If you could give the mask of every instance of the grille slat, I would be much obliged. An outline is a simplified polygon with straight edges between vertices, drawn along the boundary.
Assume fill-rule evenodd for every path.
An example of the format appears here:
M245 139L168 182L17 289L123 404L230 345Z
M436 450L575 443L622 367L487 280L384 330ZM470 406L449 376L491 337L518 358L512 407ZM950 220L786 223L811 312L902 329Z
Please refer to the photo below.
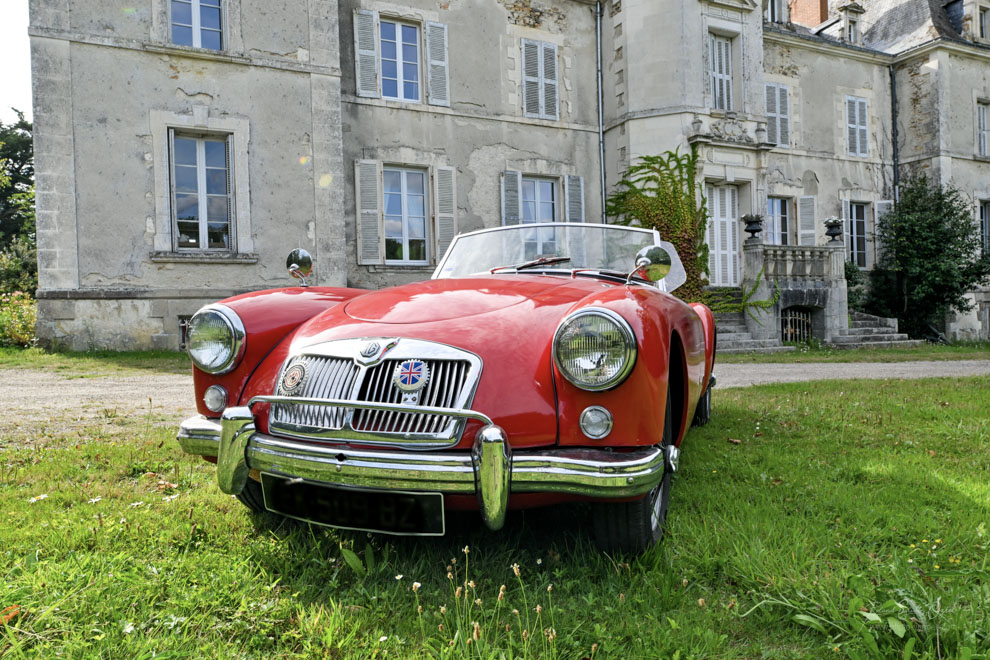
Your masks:
M274 404L271 409L271 425L273 429L312 438L352 439L356 441L421 442L451 440L458 427L458 421L438 415L375 410L353 410L343 406L333 407L313 405L296 406ZM401 404L404 394L394 385L392 377L396 367L405 357L387 359L371 367L358 366L351 358L319 355L303 355L290 359L285 368L301 363L305 366L307 374L302 386L290 395L302 398L335 399ZM418 400L419 406L444 408L465 407L469 404L471 386L467 377L472 371L472 363L465 359L424 359L431 375ZM286 394L280 382L275 393L282 395Z

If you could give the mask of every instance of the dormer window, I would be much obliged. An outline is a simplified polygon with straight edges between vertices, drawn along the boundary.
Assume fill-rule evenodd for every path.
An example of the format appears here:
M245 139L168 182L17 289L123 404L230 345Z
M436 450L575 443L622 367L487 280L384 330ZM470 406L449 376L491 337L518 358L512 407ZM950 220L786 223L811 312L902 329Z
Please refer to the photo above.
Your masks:
M767 0L766 21L774 23L782 23L787 22L787 18L785 12L787 5L785 0Z
M858 21L849 19L847 23L846 36L847 41L851 43L857 43L859 40L858 25Z
M984 7L980 7L978 11L978 34L980 39L990 40L990 8Z
M861 40L861 30L860 21L861 15L865 13L865 9L858 4L854 3L850 3L839 8L839 12L842 18L842 28L841 37L843 41L852 44L860 44Z

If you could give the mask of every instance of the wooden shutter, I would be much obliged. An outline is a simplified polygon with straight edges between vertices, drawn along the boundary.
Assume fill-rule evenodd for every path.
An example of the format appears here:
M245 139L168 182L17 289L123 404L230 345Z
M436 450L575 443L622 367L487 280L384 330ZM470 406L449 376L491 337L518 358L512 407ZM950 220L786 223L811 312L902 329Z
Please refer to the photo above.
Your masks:
M881 200L874 204L874 228L873 236L875 257L876 263L880 263L885 251L885 246L878 230L879 226L879 221L893 209L893 201L887 200Z
M521 172L517 171L507 170L502 172L501 179L502 203L502 225L511 225L520 224L522 215L521 184Z
M455 167L437 167L434 174L435 193L435 257L437 264L441 261L446 251L457 232L456 213Z
M706 187L707 202L707 206L709 214L709 218L707 230L707 244L709 248L708 263L709 275L708 279L710 284L715 284L717 276L716 273L717 264L716 253L716 229L717 221L716 216L717 212L714 187L710 185Z
M523 91L523 107L525 116L539 118L541 114L542 106L541 91L540 60L541 50L539 42L522 39L522 69Z
M434 22L426 22L426 41L428 84L428 101L430 105L450 106L448 59L448 48L447 25Z
M847 254L847 259L852 253L852 233L851 210L850 201L846 199L841 200L844 237L844 242L846 246Z
M798 209L798 243L802 246L815 246L817 241L816 236L815 206L816 198L813 196L803 196L799 198Z
M547 119L558 120L558 86L557 63L557 45L550 43L541 43L541 67L542 99L543 103L542 116Z
M979 103L977 107L978 139L978 154L981 156L987 156L990 148L990 144L988 144L988 127L988 105L984 103ZM986 12L982 12L981 16L985 15Z
M727 247L728 258L730 262L729 266L730 274L730 286L739 286L740 282L739 271L740 267L738 246L739 242L738 231L739 233L738 210L738 187L734 186L728 186L729 210L729 216L727 220L729 237L729 243Z
M866 99L857 99L858 121L857 127L859 135L859 155L864 156L868 156L869 152L868 129L868 108Z
M226 188L227 210L228 242L226 249L236 253L235 215L233 187L233 135L228 135L224 141L225 146L226 168Z
M770 144L778 144L778 120L777 101L778 97L777 86L773 84L767 84L765 89L767 122L767 139Z
M854 156L859 155L858 142L857 102L856 98L850 97L846 97L846 103L847 153Z
M355 201L357 213L356 219L358 260L358 264L384 264L384 250L382 225L380 184L381 180L381 167L379 161L369 160L360 160L355 163L355 186L356 190Z
M731 110L732 106L731 39L710 35L710 66L712 82L712 104L715 109Z
M363 9L356 9L354 16L355 70L357 96L362 97L372 97L376 98L380 96L379 85L378 28L378 17L375 11Z
M778 85L777 89L779 96L779 100L777 105L778 117L778 145L782 147L790 147L789 122L789 87L782 85Z
M570 222L585 222L584 194L584 186L583 177L577 176L564 176L565 217L565 221Z

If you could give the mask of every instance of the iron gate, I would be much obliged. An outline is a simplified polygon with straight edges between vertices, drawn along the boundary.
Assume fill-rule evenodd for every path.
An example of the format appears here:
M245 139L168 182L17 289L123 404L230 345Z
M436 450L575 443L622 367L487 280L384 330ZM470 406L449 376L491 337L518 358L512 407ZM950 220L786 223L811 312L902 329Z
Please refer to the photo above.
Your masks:
M812 339L812 325L811 312L806 310L794 308L784 309L781 316L781 341L788 342L804 343Z

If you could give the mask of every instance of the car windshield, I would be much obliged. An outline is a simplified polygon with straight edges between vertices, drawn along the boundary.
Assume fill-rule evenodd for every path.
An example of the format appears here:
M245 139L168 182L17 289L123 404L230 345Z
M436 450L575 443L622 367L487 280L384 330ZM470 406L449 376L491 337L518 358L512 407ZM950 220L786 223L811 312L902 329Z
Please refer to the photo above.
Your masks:
M520 224L464 234L457 237L434 274L434 278L460 277L499 270L508 272L525 267L524 273L542 269L586 269L627 273L633 269L637 252L645 246L660 245L659 235L652 230L611 225L576 223L551 223L547 224Z

